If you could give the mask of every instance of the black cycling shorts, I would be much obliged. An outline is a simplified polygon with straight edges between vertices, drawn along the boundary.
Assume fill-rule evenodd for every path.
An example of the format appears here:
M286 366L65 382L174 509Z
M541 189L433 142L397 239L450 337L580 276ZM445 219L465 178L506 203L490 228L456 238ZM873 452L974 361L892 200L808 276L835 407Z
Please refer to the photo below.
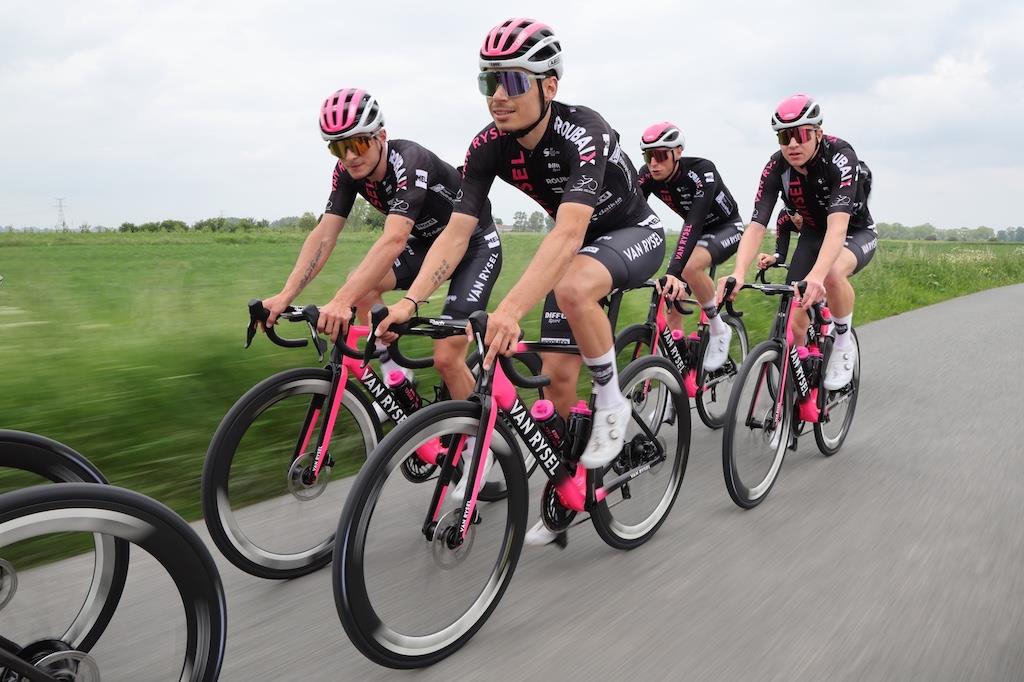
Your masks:
M502 267L502 253L500 239L493 224L487 228L476 230L461 261L452 274L441 317L452 319L465 319L473 312L486 309L489 297ZM431 244L411 237L400 256L395 260L392 270L396 278L396 289L407 290L418 275Z
M627 227L609 232L584 242L578 253L594 258L611 273L613 291L638 287L653 276L661 267L665 253L665 236L659 219L653 215L640 225ZM546 296L540 332L540 342L570 345L575 341L564 314L559 310L553 291Z
M786 282L791 283L803 280L814 266L821 248L824 238L824 234L801 233L787 273ZM856 256L857 264L852 274L859 272L873 259L877 246L877 232L872 228L855 231L847 234L844 245L849 250Z
M745 228L743 221L720 223L720 224L705 228L696 245L704 248L709 251L713 265L719 265L736 253Z

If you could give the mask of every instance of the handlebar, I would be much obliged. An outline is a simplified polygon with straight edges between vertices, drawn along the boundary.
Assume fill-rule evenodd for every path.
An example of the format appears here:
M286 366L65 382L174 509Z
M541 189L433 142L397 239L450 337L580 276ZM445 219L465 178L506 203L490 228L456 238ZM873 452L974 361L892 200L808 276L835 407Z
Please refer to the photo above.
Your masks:
M277 345L288 348L306 347L310 341L306 339L283 339L276 331L275 326L266 326L269 313L260 299L251 299L248 304L250 317L245 348L249 348L256 332L257 323L262 323L268 338ZM305 306L288 306L278 317L291 322L306 322L311 338L321 361L327 349L327 342L320 338L317 331L320 310L314 304ZM368 342L368 349L363 351L350 347L340 335L334 345L339 353L352 358L359 359L366 357L367 351L371 358L379 355ZM354 312L350 325L355 321Z

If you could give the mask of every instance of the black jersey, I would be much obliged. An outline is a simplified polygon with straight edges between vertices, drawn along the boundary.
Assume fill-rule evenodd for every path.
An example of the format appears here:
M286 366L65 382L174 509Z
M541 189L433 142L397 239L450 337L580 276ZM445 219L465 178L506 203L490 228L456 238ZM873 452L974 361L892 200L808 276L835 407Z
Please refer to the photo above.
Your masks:
M827 216L838 212L850 214L849 232L871 228L874 224L866 205L871 183L871 175L867 165L859 160L850 144L834 136L824 136L815 155L806 166L807 176L796 171L785 160L781 151L775 153L764 168L756 195L752 221L765 225L770 218L777 198L781 193L785 205L799 213L803 219L802 231L823 233L827 226Z
M486 204L486 197L496 176L529 195L553 218L562 202L580 203L595 208L587 232L587 239L627 226L638 225L654 215L639 190L635 168L620 146L618 135L599 114L588 108L553 101L551 105L551 115L543 137L535 149L525 150L514 136L499 131L493 123L481 131L473 140L467 152L463 172L462 188L455 201L454 212L479 216Z
M459 171L416 142L398 139L387 141L387 169L383 179L377 183L369 179L353 180L340 160L334 171L331 194L325 212L347 218L358 193L381 213L406 217L414 221L412 236L431 244L448 223L461 181ZM486 198L481 205L478 231L491 225L490 205Z

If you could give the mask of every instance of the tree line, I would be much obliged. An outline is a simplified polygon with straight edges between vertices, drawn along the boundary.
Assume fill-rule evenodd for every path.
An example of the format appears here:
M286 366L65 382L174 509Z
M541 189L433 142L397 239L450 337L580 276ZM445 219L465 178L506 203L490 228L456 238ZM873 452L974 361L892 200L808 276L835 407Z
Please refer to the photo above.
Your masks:
M964 227L948 229L939 229L928 223L914 226L907 226L897 223L880 223L876 225L879 237L885 239L940 241L955 241L1024 242L1024 226L1019 226L996 230L986 226L971 228Z

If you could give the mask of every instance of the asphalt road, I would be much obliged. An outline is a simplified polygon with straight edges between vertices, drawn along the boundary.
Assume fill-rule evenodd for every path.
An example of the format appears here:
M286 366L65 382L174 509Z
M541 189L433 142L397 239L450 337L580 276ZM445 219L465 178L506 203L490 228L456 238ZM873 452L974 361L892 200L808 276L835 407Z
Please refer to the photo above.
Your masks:
M745 512L732 504L722 482L720 433L705 429L694 412L691 456L681 493L669 519L649 544L629 553L607 548L588 523L572 530L568 549L526 547L508 591L483 629L461 651L429 670L409 673L380 668L366 659L348 642L336 614L328 570L283 584L244 575L217 555L228 596L229 634L223 680L533 679L738 680L1024 680L1024 379L1024 285L980 293L859 327L863 374L855 423L843 450L830 460L820 456L810 435L786 459L775 489L761 506ZM121 606L134 611L122 636L146 642L160 605L140 598ZM139 645L131 654L136 665L146 649Z

